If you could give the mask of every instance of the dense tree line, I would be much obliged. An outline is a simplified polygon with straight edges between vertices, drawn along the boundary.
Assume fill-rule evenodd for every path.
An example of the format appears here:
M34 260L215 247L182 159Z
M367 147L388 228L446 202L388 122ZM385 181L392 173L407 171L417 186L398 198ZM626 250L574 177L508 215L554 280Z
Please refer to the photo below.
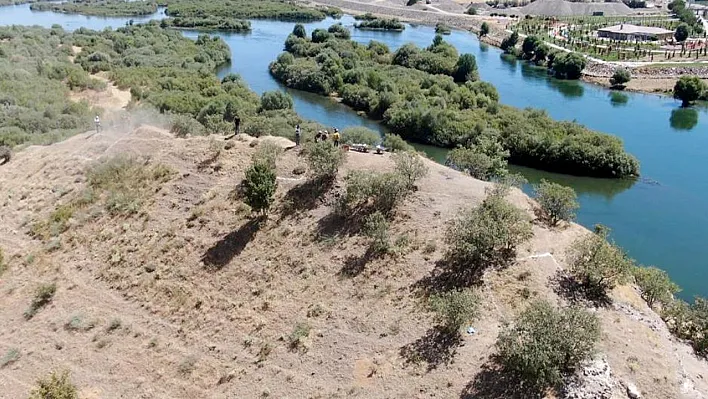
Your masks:
M327 95L339 94L345 104L381 121L396 133L409 140L445 147L474 146L484 131L485 139L500 143L510 162L542 169L572 174L609 177L620 177L638 174L638 161L624 151L621 139L593 131L575 123L553 121L543 110L520 110L498 104L498 93L492 85L478 81L474 56L465 54L459 56L454 48L437 36L430 48L421 49L409 44L392 53L385 44L373 41L367 45L331 37L318 42L291 34L285 42L285 51L270 66L271 74L289 87Z
M202 18L198 17L190 17L186 18L178 17L164 19L160 22L162 27L170 27L190 29L213 30L240 32L247 32L251 30L251 26L250 21L218 17L206 17Z
M105 16L137 16L153 14L157 11L157 3L153 1L137 1L115 0L73 0L59 3L55 2L39 2L31 4L30 9L34 11L50 11L62 13L90 15Z
M405 29L405 25L395 18L387 19L383 19L364 17L360 17L356 19L359 19L363 21L358 23L354 25L356 29L373 30L396 31L402 31Z
M226 18L249 19L275 19L283 21L320 21L328 16L339 17L343 14L340 9L333 8L310 8L291 2L272 0L251 1L247 0L206 0L197 2L186 0L173 0L168 2L167 15L174 17L207 17L214 16Z

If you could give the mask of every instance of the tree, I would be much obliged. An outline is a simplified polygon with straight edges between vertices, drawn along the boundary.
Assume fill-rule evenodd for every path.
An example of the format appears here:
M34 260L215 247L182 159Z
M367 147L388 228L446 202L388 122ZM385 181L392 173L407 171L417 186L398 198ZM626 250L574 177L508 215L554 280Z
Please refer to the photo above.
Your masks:
M267 111L272 110L289 109L293 109L293 100L291 96L283 91L276 90L274 91L264 92L261 98L261 109Z
M315 43L321 43L326 41L332 36L327 30L323 29L315 29L312 33L312 42Z
M462 83L468 81L473 81L478 79L478 72L477 68L476 59L473 54L461 54L458 59L453 77L456 82Z
M423 161L420 156L412 152L404 152L395 153L392 157L395 163L395 169L403 178L407 189L410 190L414 189L416 181L422 178L428 174L428 168Z
M679 42L684 42L689 36L689 26L685 23L680 23L677 27L675 32L674 35L675 39Z
M693 102L700 98L706 89L705 83L695 76L681 76L675 84L673 91L674 98L681 100L684 107L688 106Z
M675 294L679 292L680 288L671 280L666 272L653 266L647 267L638 266L634 270L634 275L636 282L640 289L642 297L651 308L657 302L664 304L669 304Z
M328 32L334 35L335 37L348 40L350 39L351 35L350 31L346 28L340 23L332 25L328 28Z
M509 156L509 151L504 149L500 143L492 137L483 134L477 139L477 143L468 147L459 147L450 151L447 156L446 165L467 173L476 178L482 180L489 180L507 175L507 159Z
M601 297L606 295L607 290L611 289L618 283L624 282L632 270L633 263L619 247L612 243L608 242L607 238L609 231L606 227L599 225L595 227L595 232L579 239L571 246L569 259L570 269L575 277L587 290L592 296Z
M391 249L389 233L389 225L384 215L381 212L377 211L365 217L363 229L364 234L372 240L370 246L371 251L377 255L386 255Z
M398 135L386 133L384 137L383 143L382 143L385 148L389 151L393 152L402 151L415 151L415 148Z
M490 30L490 28L487 22L483 22L480 28L479 36L482 37L483 37L489 34Z
M543 43L536 47L536 49L534 53L534 59L537 64L541 64L546 61L547 58L551 52L550 48L547 44Z
M492 193L478 207L462 211L449 225L446 233L445 240L449 247L447 257L453 266L471 267L473 271L477 271L481 268L505 261L514 256L516 247L533 236L529 219L525 213L508 202L498 193Z
M510 36L502 40L500 47L506 53L512 53L515 47L518 42L519 36L518 34L515 30Z
M313 176L317 180L333 180L344 160L344 154L339 148L334 146L331 141L321 141L316 143L311 143L306 149L306 158Z
M341 133L341 139L342 143L347 144L365 144L369 146L374 146L378 144L381 140L379 133L365 127L352 127L344 129Z
M567 79L579 79L583 70L586 65L586 59L581 55L577 53L562 53L555 56L552 63L552 67L555 73L556 77Z
M534 58L535 52L537 47L544 43L543 42L542 39L535 35L531 35L526 37L522 43L522 51L525 58L530 60Z
M631 80L631 74L629 70L624 68L620 68L615 71L610 79L610 83L611 83L613 87L624 88L624 85Z
M456 290L433 294L429 299L428 306L436 315L435 320L441 324L448 333L454 334L458 334L460 329L466 324L474 320L479 315L480 299L478 294L471 289L466 289L459 291Z
M518 375L533 388L542 391L549 387L557 387L562 383L563 377L571 372L592 355L601 334L601 326L597 316L581 308L575 307L557 309L545 301L537 301L521 312L512 325L506 326L500 333L497 339L498 356L505 369Z
M551 226L555 226L561 221L571 222L575 217L575 212L579 207L577 200L577 195L573 189L556 183L549 182L542 179L540 184L536 189L536 200L539 204L548 221Z
M307 34L304 26L303 25L298 23L295 26L292 33L297 37L300 38L306 38Z
M246 172L245 178L243 183L246 201L253 211L263 214L267 213L274 200L277 185L276 178L276 173L273 167L266 162L256 161L249 168Z

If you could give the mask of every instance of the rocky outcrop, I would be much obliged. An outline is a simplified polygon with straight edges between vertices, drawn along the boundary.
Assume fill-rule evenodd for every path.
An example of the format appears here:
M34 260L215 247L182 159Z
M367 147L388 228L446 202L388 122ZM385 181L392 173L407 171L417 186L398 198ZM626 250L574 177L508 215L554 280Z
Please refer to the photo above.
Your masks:
M604 357L600 357L586 363L567 381L563 391L563 398L570 399L610 399L612 395L614 383L612 377L610 367L607 361Z

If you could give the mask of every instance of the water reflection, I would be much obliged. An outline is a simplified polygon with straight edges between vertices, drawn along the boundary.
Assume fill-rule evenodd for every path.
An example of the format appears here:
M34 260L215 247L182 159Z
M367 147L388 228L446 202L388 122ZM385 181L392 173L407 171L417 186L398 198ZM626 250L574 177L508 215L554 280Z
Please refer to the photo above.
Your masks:
M542 179L564 185L573 187L576 192L579 196L598 197L608 200L612 199L617 195L627 190L638 182L634 179L603 179L597 178L572 176L542 171L520 166L509 165L509 170L513 173L518 173L524 176L528 180L528 184L524 187L524 191L531 192L531 186L539 184Z
M670 118L670 126L675 130L692 130L698 123L698 113L695 109L691 108L680 108L672 110Z
M510 71L516 71L517 67L518 61L515 57L509 54L502 53L500 56L500 60L502 61L502 65L507 66L508 66Z
M627 94L617 91L610 91L609 96L611 105L614 107L618 107L627 105L629 101L629 97Z
M548 78L549 86L555 89L560 93L566 98L578 98L584 96L584 86L580 82L571 80L562 80L550 77Z

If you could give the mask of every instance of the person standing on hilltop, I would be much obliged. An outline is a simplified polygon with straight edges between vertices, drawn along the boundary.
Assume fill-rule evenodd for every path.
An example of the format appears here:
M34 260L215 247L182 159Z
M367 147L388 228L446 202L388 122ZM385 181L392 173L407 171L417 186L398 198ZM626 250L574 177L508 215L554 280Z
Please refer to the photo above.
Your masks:
M96 133L99 133L101 126L100 118L97 114L94 119L95 126L96 130Z
M241 121L239 116L235 114L234 119L234 123L235 133L237 136L240 132L240 125Z
M298 146L300 145L301 133L301 129L299 124L297 124L295 130L295 140L296 146Z

